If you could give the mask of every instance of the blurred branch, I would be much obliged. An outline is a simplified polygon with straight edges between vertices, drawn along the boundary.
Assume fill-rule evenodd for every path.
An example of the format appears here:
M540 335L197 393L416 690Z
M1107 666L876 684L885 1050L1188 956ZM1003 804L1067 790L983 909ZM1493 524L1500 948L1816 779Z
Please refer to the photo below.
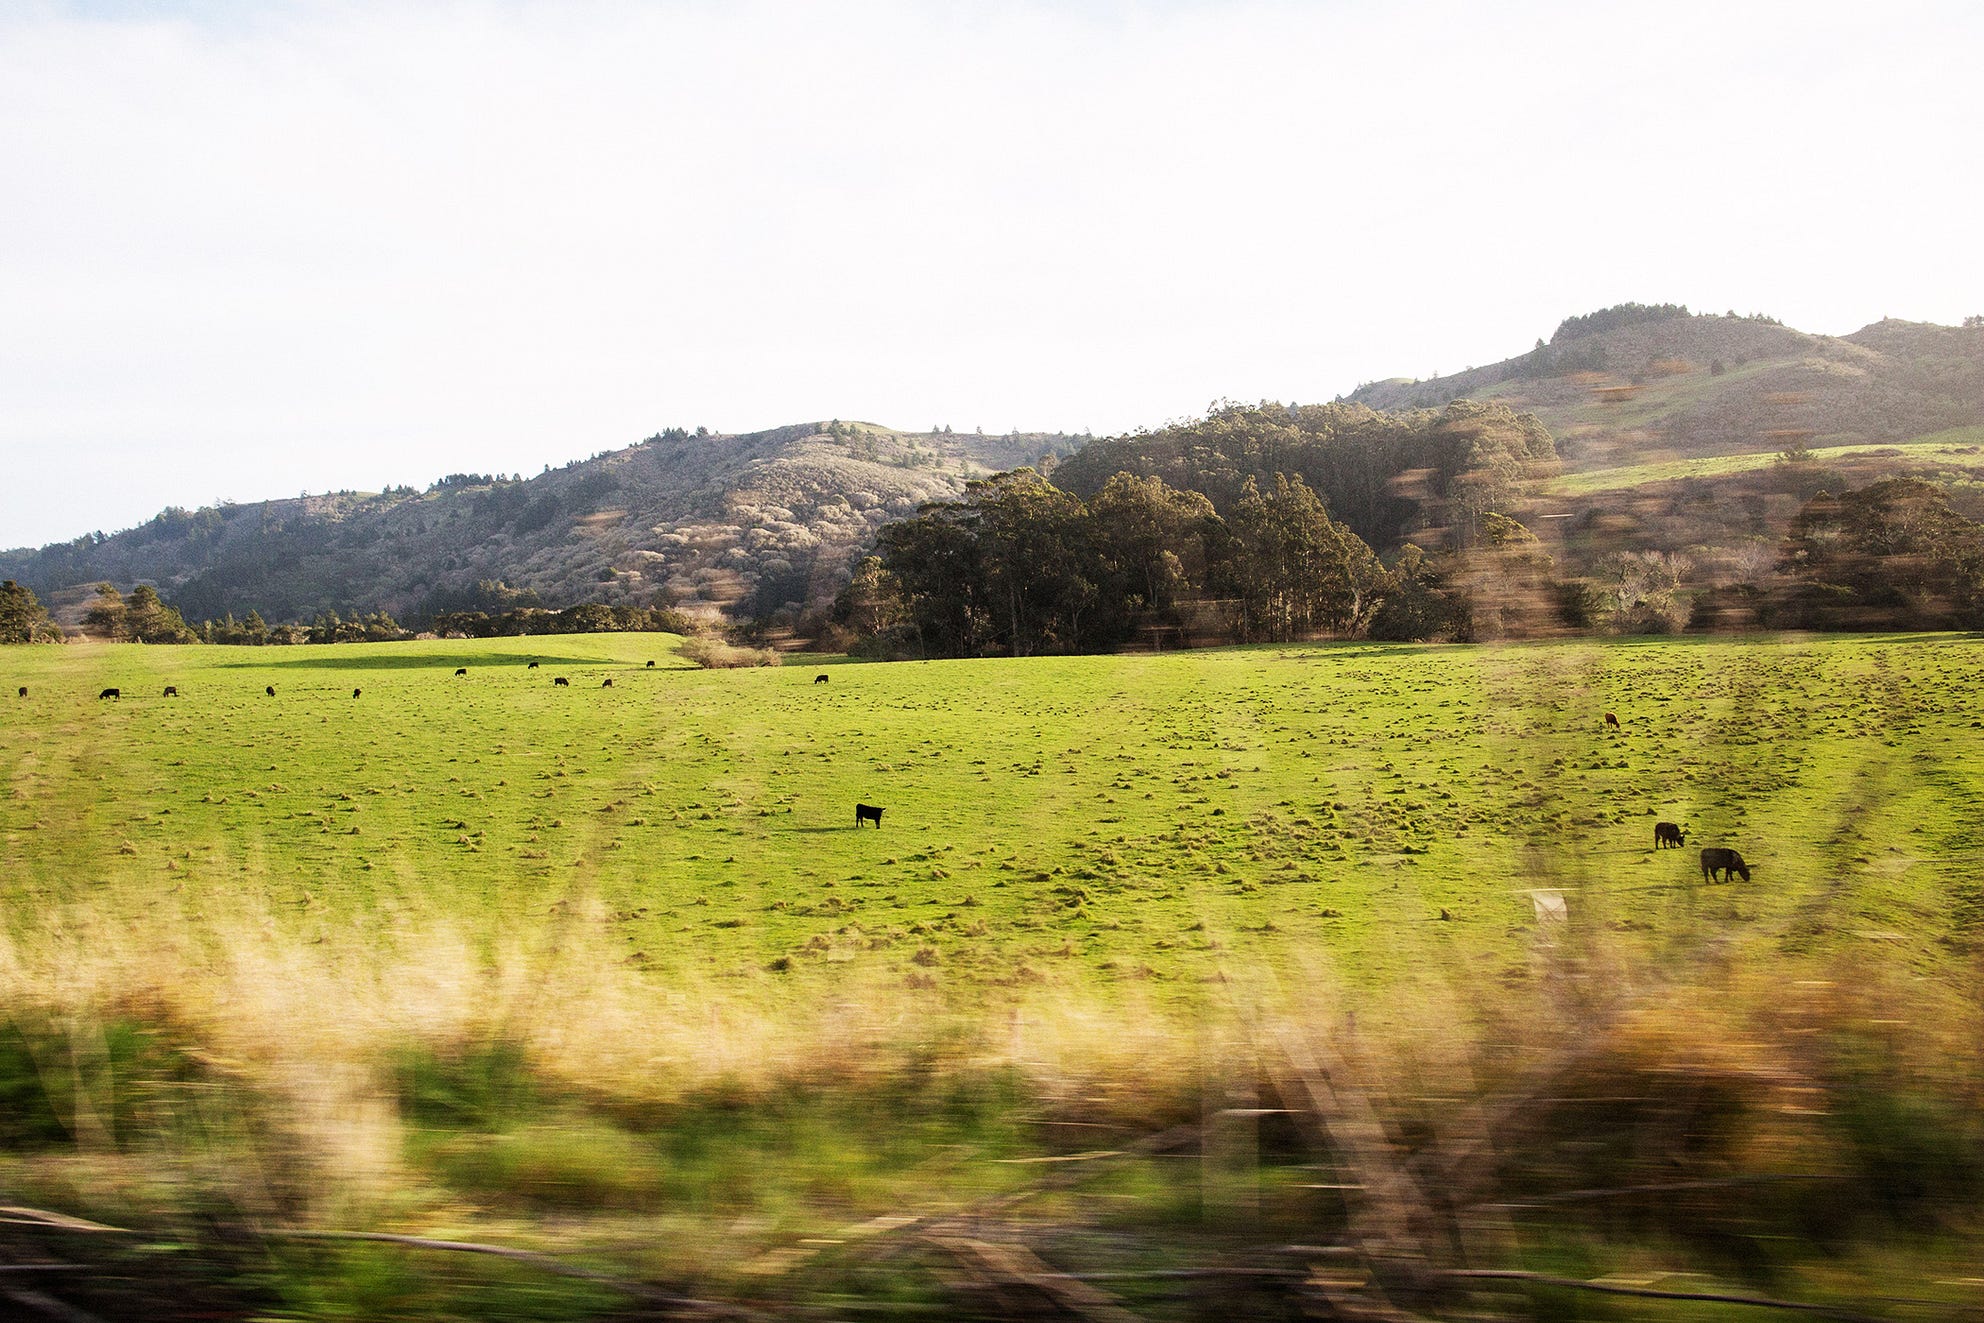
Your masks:
M1113 1296L1071 1275L1057 1271L1020 1244L988 1242L974 1237L934 1234L923 1237L925 1242L948 1253L960 1265L971 1288L990 1295L1003 1309L1018 1317L1039 1317L1041 1301L1056 1312L1102 1323L1140 1323L1138 1316L1125 1309Z
M1643 1298L1710 1302L1814 1313L1854 1323L1887 1323L1879 1318L1825 1305L1786 1301L1767 1297L1705 1292L1680 1292L1577 1279L1555 1277L1522 1270L1454 1269L1441 1272L1442 1277L1481 1280L1508 1280L1548 1286Z
M1816 1173L1788 1173L1784 1174L1762 1174L1690 1181L1587 1189L1518 1200L1475 1204L1470 1207L1509 1209L1532 1208L1642 1194L1660 1194L1801 1181L1845 1181L1855 1179L1849 1175Z

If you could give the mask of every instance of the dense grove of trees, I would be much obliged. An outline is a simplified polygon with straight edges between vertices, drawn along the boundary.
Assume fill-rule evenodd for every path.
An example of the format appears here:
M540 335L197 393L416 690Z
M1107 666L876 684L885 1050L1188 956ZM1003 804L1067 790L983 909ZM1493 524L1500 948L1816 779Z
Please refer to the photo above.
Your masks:
M559 610L525 607L493 615L479 611L451 612L434 617L433 628L438 634L481 638L563 634L652 631L689 634L695 626L687 617L671 609L587 603Z
M311 623L268 624L257 610L238 620L231 614L190 628L176 608L166 605L152 586L140 584L127 599L113 584L99 582L82 615L86 634L106 641L169 644L210 643L220 645L260 646L399 641L416 637L384 610L344 619L335 611L320 612ZM511 594L534 603L494 613L477 610L445 613L434 620L435 632L474 637L640 631L692 632L695 623L672 609L583 604L557 611L536 606L536 594ZM10 579L0 583L0 643L59 641L65 636L30 589Z
M97 584L94 596L84 614L84 623L89 633L102 639L153 644L176 644L193 642L197 638L176 609L163 603L155 589L146 584L138 584L127 601L112 583Z
M1027 468L971 485L963 500L928 505L917 516L888 525L838 601L826 630L829 646L854 646L875 655L959 656L1107 650L1138 642L1282 641L1316 636L1473 637L1469 592L1492 601L1486 582L1468 589L1456 555L1478 548L1498 511L1512 507L1534 466L1555 457L1549 437L1534 419L1499 405L1461 401L1437 411L1383 414L1358 405L1218 404L1205 417L1146 434L1093 443L1054 470L1052 481ZM1372 546L1398 549L1388 570Z
M1584 573L1567 574L1521 522L1491 509L1473 517L1471 540L1428 550L1408 541L1386 563L1298 477L1278 473L1266 487L1249 477L1223 514L1205 494L1174 489L1161 478L1119 472L1088 502L1025 469L972 485L964 500L930 506L915 518L887 525L823 628L822 645L874 656L947 657L1105 651L1130 646L1336 638L1488 640L1581 632L1636 634L1763 627L1825 630L1984 628L1984 527L1951 510L1941 488L1900 478L1810 500L1755 581L1703 590L1685 588L1687 557L1663 551L1620 551Z
M589 603L558 610L529 605L498 611L468 610L443 612L433 618L432 630L439 635L485 638L559 634L643 631L690 632L693 623L673 610ZM399 641L416 636L383 611L344 620L334 611L319 614L311 624L267 625L257 611L238 622L230 615L221 621L205 621L198 633L203 641L222 644L263 645Z
M1265 489L1248 476L1225 517L1203 493L1176 490L1160 478L1119 472L1089 502L1059 488L1028 468L973 484L962 501L939 504L882 529L875 556L865 560L836 604L829 632L835 645L886 656L1024 655L1109 650L1136 642L1276 641L1362 633L1404 582L1422 598L1414 637L1450 631L1455 617L1416 549L1400 561L1407 580L1398 581L1361 537L1331 517L1322 499L1299 478L1277 473Z
M413 633L401 627L388 613L381 611L344 620L334 611L320 613L310 625L293 623L268 626L258 612L251 610L244 619L237 622L231 613L220 620L204 620L196 631L201 641L214 644L250 646L328 643L398 641L414 637Z
M1118 471L1161 478L1174 489L1202 493L1222 516L1230 516L1251 480L1259 491L1273 487L1278 474L1299 479L1320 498L1334 517L1372 546L1393 548L1409 537L1463 546L1474 540L1483 513L1513 508L1521 484L1537 464L1556 458L1550 436L1534 418L1498 404L1462 400L1440 409L1382 413L1358 404L1292 405L1218 405L1202 418L1147 433L1093 443L1054 470L1056 484L1085 499L1093 498Z

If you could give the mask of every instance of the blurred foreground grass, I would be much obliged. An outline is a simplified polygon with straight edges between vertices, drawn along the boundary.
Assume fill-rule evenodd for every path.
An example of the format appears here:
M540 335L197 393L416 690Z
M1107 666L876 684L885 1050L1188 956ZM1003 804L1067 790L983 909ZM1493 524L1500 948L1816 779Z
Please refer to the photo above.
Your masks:
M209 698L233 652L37 651L36 709L8 712L0 1007L0 1185L8 1205L0 1295L25 1317L57 1306L100 1318L555 1318L696 1316L1589 1317L1729 1317L1728 1303L1598 1294L1558 1282L1802 1302L1891 1317L1975 1317L1984 1144L1979 1015L1975 643L1945 639L1447 649L1258 649L1205 655L836 669L832 700L802 676L645 673L580 707L522 670L524 640L475 657L462 684L430 682L450 651L262 658ZM368 745L343 709L273 708L260 689L277 662L348 704L347 670L393 660L404 680L366 678L396 734ZM1655 810L1742 844L1759 871L1751 885L1704 886L1690 856L1646 848ZM92 666L149 684L184 666L185 706L97 704ZM883 784L896 819L880 834L827 823L849 786ZM561 662L627 672L667 643L619 638ZM532 859L557 820L590 825L553 860ZM962 867L990 831L1010 869ZM748 883L725 889L724 854L749 862Z

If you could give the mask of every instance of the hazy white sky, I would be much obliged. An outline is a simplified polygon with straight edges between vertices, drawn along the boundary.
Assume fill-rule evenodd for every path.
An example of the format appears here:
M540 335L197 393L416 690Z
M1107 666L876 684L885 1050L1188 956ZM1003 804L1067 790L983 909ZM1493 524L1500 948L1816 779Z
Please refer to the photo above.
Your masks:
M1522 351L1565 316L1628 299L1768 312L1804 329L1841 334L1884 315L1947 322L1984 310L1983 5L1951 3L1380 4L1376 3L530 3L56 3L0 2L0 547L127 527L163 507L429 481L452 470L534 472L677 424L733 431L838 415L894 425L1116 431L1199 412L1214 398L1325 400L1373 377L1455 370Z

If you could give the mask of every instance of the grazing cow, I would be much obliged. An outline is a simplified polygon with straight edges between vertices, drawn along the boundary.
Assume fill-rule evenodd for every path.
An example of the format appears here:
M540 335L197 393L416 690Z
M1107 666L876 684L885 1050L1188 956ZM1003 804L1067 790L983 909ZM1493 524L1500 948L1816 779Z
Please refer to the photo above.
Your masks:
M174 698L178 697L178 692L176 686L168 685L164 688L162 697Z
M656 662L650 658L645 664L646 668L651 669L656 667Z
M855 807L855 819L857 830L863 821L872 821L879 831L881 819L884 810L880 807L858 803Z
M18 690L18 696L24 698L28 696L28 688L25 686L20 686Z
M113 687L103 689L99 695L99 701L106 699L116 699L121 701L121 691L117 688Z
M1619 728L1620 723L1615 713L1609 712L1604 713L1604 722L1608 727Z
M527 666L527 669L538 669L540 664L538 661L530 661Z
M829 682L830 676L826 674L818 674L812 682L816 684Z
M276 696L276 690L272 685L265 688L265 692L268 697L272 698Z
M569 687L569 682L566 677L561 676L553 678L554 687L561 686Z
M458 678L467 676L467 671L465 667L457 668L453 675Z
M1705 880L1717 881L1716 873L1721 872L1721 881L1728 882L1732 875L1740 875L1746 882L1750 880L1751 872L1738 851L1724 847L1711 847L1700 850L1700 865Z
M603 680L602 687L613 687L613 681L610 677Z
M355 700L360 697L362 690L359 688L354 688L352 696Z
M1659 849L1665 846L1679 848L1684 845L1685 829L1671 822L1657 822L1654 826L1654 848Z

